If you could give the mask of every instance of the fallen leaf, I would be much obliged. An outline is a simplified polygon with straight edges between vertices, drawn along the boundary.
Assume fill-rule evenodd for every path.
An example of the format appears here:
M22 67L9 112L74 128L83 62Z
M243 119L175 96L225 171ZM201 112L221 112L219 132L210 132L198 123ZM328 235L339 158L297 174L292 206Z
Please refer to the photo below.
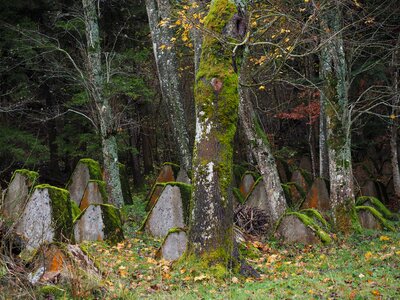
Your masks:
M236 284L239 283L239 279L236 277L232 277L231 281L233 281L231 282Z
M380 241L390 241L390 237L383 235L384 236L380 236Z

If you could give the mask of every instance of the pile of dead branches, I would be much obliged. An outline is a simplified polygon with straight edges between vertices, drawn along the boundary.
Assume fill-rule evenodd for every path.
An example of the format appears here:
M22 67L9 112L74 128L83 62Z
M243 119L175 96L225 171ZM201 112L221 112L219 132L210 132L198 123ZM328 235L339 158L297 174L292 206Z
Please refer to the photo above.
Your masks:
M235 225L239 227L244 232L250 235L261 236L265 234L267 230L268 224L268 220L267 216L264 211L256 208L243 205L239 205L235 210L234 217L234 221Z

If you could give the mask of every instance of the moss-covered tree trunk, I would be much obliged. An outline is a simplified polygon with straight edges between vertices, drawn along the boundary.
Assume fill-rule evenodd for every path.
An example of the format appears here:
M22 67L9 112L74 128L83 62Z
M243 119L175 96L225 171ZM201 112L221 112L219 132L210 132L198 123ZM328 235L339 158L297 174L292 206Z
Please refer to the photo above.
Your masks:
M153 48L162 95L167 107L180 160L180 164L186 171L191 169L192 158L189 145L189 138L183 104L184 99L179 81L178 62L175 49L174 40L174 32L170 25L171 16L172 16L170 0L146 0L146 5L153 46Z
M351 117L348 104L348 93L347 68L343 41L341 32L342 26L341 7L339 1L325 1L323 5L321 18L323 29L326 35L323 43L324 51L326 51L327 59L331 64L331 68L326 68L324 75L324 93L326 98L325 107L327 126L327 139L329 162L330 192L330 199L334 222L336 229L347 234L352 231L352 216L354 212L354 196L351 153L351 137L350 133Z
M222 264L227 263L226 259L231 257L233 249L233 216L232 193L231 187L232 175L233 140L236 130L238 111L238 77L231 64L231 52L227 44L222 44L221 40L233 35L234 27L231 22L237 12L235 4L230 0L213 0L209 12L205 20L205 27L213 34L204 34L201 58L195 84L196 130L195 145L193 157L193 185L191 215L189 235L189 252L204 257L209 257L216 263Z
M273 230L277 222L284 213L287 207L284 192L282 188L275 160L270 147L268 139L264 131L261 127L256 113L251 100L251 91L245 84L249 82L249 74L251 66L249 64L246 53L240 70L240 78L239 93L240 97L239 112L239 116L241 124L252 154L257 162L257 166L263 180L264 189L266 193L268 201L267 206L269 208L265 213L267 214L270 227L269 229Z
M88 76L86 83L86 87L90 97L93 100L99 125L102 144L102 149L104 169L104 177L107 187L110 202L116 206L121 207L123 203L123 199L119 172L118 159L118 152L116 139L114 130L112 110L109 102L103 93L103 75L101 61L101 50L99 30L97 10L97 1L93 0L82 0L85 25L85 30L87 42L87 60L86 65Z

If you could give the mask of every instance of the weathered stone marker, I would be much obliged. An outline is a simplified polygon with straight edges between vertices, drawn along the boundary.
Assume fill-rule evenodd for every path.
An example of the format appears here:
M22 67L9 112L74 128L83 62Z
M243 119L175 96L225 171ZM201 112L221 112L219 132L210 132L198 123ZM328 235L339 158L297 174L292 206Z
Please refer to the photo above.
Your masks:
M12 178L5 195L3 204L1 208L1 213L5 219L12 222L16 221L23 211L25 205L29 198L34 186L37 182L39 175L37 172L31 171L25 169L21 169L15 171Z
M185 252L187 248L188 240L186 233L183 229L177 228L172 228L168 233L156 255L156 257L162 259L170 261L174 261L179 259Z
M239 189L245 199L252 189L255 183L255 181L253 175L250 173L245 173L241 181Z
M184 216L182 198L181 192L179 187L171 185L166 185L154 206L151 210L145 222L144 229L150 234L156 237L165 237L168 233L171 228L181 228L185 226L184 221Z
M71 199L79 206L85 190L87 185L90 180L102 180L101 168L98 162L91 159L85 158L87 159L81 159L78 163L67 185L67 188L70 193Z
M264 211L268 211L268 199L264 186L263 181L264 180L260 179L256 182L255 182L252 189L248 195L246 200L245 205L250 207L254 207Z
M330 208L330 203L328 190L325 182L324 179L320 178L316 178L314 181L312 186L310 190L307 195L306 199L303 204L301 208L314 208L322 212L327 212Z
M25 249L32 250L37 248L44 243L49 243L55 241L64 241L73 238L71 205L69 191L45 184L36 186L32 195L29 199L22 215L16 227L16 233L22 236L25 242Z
M92 180L88 182L88 183L80 204L81 214L77 219L74 225L75 240L79 243L83 241L98 241L107 240L113 243L121 241L123 238L122 226L120 216L118 209L111 205L105 204L108 203L105 185L104 181Z

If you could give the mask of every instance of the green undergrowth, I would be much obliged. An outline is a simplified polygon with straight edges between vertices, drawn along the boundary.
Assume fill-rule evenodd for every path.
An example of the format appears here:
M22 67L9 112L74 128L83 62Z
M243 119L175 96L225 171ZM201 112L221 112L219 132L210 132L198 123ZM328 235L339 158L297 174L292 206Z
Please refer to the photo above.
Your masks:
M386 207L378 198L370 196L360 196L362 197L358 197L356 201L356 206L360 206L365 205L366 202L370 202L374 208L380 212L386 219L392 219L394 216L394 214L388 209Z

